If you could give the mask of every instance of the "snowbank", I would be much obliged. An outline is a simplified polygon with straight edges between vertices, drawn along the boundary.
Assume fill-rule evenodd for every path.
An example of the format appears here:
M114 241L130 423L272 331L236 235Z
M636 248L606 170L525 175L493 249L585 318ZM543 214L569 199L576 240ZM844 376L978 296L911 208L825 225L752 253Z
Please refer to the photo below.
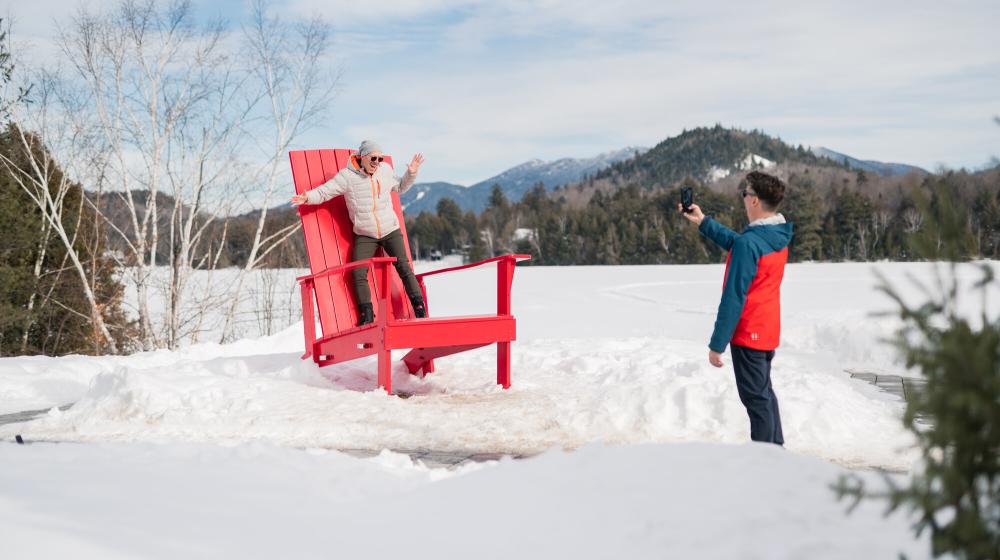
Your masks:
M374 358L320 369L292 353L185 359L150 367L120 366L95 376L83 397L68 411L55 410L31 424L0 427L0 436L24 433L35 439L82 441L264 441L297 447L418 449L529 454L552 448L575 448L592 442L629 443L693 441L743 442L747 437L747 420L729 372L708 366L702 348L668 339L537 340L517 343L513 366L518 375L512 390L504 391L495 385L495 352L486 349L441 361L438 372L423 380L410 376L398 362L393 372L396 390L413 396L405 400L375 391ZM835 371L817 371L798 355L790 354L775 365L775 388L781 400L788 448L847 464L904 470L913 456L901 450L908 441L898 419L902 403L893 397Z
M520 340L513 347L513 389L504 392L495 385L495 349L486 348L439 360L437 373L423 380L407 375L401 363L395 363L394 388L412 397L404 400L375 391L375 361L370 359L321 368L300 360L302 334L297 324L274 336L227 345L199 344L174 352L161 351L122 357L8 358L0 360L0 413L75 403L67 412L54 411L30 424L0 426L0 438L22 432L32 438L71 441L237 442L258 441L297 447L418 449L529 454L552 448L574 448L597 442L624 444L700 441L737 443L747 439L748 421L737 396L730 366L718 370L707 365L707 342L719 296L722 266L672 267L580 267L519 269L513 287ZM783 293L783 344L774 363L773 382L780 401L788 449L846 465L907 470L915 457L909 435L899 426L903 402L845 374L845 369L905 374L882 339L895 329L896 319L872 317L872 311L890 309L887 299L873 290L876 282L869 264L806 264L789 266ZM495 306L493 269L430 278L430 310L439 315L484 312ZM881 264L877 267L897 282L907 274L929 277L928 264Z
M914 540L903 517L882 518L883 505L865 502L849 517L828 486L846 471L825 462L788 453L767 445L686 444L666 446L588 447L571 454L553 451L528 461L506 460L486 466L474 465L458 471L429 470L403 456L387 453L368 461L321 450L302 451L256 444L231 447L189 445L1 445L0 526L4 527L4 551L9 557L142 558L438 558L474 556L480 558L766 558L770 559L887 558L903 552L911 558L930 558L927 537ZM875 474L862 474L871 483L881 483Z

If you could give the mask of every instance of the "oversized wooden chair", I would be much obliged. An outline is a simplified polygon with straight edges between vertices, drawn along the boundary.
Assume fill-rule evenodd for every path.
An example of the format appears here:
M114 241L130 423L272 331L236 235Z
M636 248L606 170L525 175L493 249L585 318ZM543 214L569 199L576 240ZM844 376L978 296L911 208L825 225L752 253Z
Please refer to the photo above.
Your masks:
M395 260L381 253L370 259L351 262L353 232L344 197L339 196L319 205L301 205L299 211L312 274L297 279L301 287L305 345L303 360L310 357L321 366L378 354L378 385L391 394L391 350L410 349L403 359L410 374L433 372L436 358L497 343L497 383L508 389L510 385L510 343L515 340L515 319L511 314L511 288L516 261L530 259L529 255L506 255L467 265L439 270L417 275L429 316L431 307L424 281L425 277L495 262L497 266L497 315L480 315L416 318L401 281L392 264ZM296 193L300 194L326 182L351 162L352 149L290 151L290 159ZM369 267L368 281L373 295L375 318L373 323L357 327L357 307L350 281L350 271L359 267ZM398 194L393 192L392 198L406 246L410 250ZM315 331L315 313L317 309L322 331L318 337Z

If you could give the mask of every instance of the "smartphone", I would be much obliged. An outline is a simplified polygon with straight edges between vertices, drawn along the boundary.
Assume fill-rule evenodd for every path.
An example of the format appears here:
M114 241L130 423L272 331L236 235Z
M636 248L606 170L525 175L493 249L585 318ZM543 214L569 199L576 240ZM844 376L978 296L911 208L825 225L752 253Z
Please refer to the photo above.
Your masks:
M681 203L683 212L688 213L693 212L693 209L690 208L693 202L693 191L692 187L683 187L681 190Z

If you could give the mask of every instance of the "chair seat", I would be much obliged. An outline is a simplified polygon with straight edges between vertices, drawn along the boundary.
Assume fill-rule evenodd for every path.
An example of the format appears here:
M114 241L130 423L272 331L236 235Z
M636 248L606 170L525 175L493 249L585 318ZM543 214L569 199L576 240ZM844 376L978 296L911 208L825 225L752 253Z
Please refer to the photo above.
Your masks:
M467 315L469 316L433 317L394 322L387 325L385 337L386 347L391 349L436 347L493 343L514 341L516 334L516 324L514 316L482 315Z
M514 316L482 315L465 315L459 316L418 318L395 321L387 324L384 340L385 347L389 349L400 349L477 344L484 344L513 341L516 336L516 322ZM324 342L352 335L367 339L366 334L376 336L378 332L378 323L372 323L318 338L317 342L322 346Z

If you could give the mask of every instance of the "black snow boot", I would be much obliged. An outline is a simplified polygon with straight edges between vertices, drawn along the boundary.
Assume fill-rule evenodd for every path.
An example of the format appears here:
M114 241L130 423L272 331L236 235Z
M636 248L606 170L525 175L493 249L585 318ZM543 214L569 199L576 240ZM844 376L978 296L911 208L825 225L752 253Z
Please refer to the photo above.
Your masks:
M365 303L359 305L358 314L358 326L372 323L374 319L373 307L371 303Z
M425 305L422 297L417 297L410 300L414 310L415 318L423 318L427 316Z

